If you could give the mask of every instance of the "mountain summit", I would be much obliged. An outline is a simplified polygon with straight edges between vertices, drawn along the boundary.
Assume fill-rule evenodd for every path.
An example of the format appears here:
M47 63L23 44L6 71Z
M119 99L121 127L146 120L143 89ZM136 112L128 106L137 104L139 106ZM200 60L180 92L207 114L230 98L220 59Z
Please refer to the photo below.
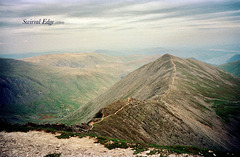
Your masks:
M240 141L239 130L239 121L240 79L237 77L217 68L192 59L183 59L167 54L154 61L145 65L129 74L123 79L111 87L105 92L98 97L86 104L80 107L78 110L67 116L63 122L70 124L74 124L84 122L88 122L91 127L91 132L105 136L109 136L122 139L142 141L164 145L189 145L210 148L238 151Z

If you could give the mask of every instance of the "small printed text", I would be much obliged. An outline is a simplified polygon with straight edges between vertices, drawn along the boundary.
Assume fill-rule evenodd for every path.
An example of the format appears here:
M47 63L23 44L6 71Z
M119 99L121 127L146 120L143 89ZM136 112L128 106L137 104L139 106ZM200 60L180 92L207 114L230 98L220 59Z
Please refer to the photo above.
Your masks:
M53 25L64 24L64 22L62 21L56 21L49 19L42 19L34 20L30 19L32 20L23 19L22 24L29 24L44 25L50 25L48 26Z

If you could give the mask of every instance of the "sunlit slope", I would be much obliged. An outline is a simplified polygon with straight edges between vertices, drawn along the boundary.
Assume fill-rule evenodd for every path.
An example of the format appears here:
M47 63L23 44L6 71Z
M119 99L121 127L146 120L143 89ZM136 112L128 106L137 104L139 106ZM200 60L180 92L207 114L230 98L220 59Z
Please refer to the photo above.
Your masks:
M72 114L68 115L64 122L71 124L92 121L89 125L93 126L91 132L106 136L110 136L123 139L144 141L164 145L188 145L229 150L237 150L239 147L239 108L240 79L215 67L203 63L195 60L187 59L186 60L169 55L164 55L163 57L136 70L128 75L92 101L84 105Z
M71 112L97 95L120 78L108 74L94 71L79 70L74 72L68 70L72 69L66 69L56 68L33 64L22 61L1 59L1 112L1 116L5 116L8 118L14 118L13 121L31 120L39 119L44 119L44 117L61 117L67 113Z
M22 60L1 59L1 75L1 98L0 102L1 108L1 117L13 122L40 121L48 121L55 122L56 118L60 118L69 113L75 110L101 93L111 85L119 80L132 70L153 59L154 58L142 56L130 57L132 59L114 57L110 56L91 53L86 53L82 54L63 54L39 56Z
M124 99L130 97L134 97L140 99L140 100L149 99L155 96L163 94L171 80L170 79L172 75L171 64L170 60L165 60L159 59L151 63L147 64L136 70L132 72L120 81L112 86L97 98L84 105L74 112L68 115L63 122L69 124L81 122L86 122L90 121L99 110L103 107L117 100ZM153 70L153 64L157 68ZM160 68L162 70L156 70Z
M46 55L34 57L23 59L25 61L35 63L39 63L39 64L51 66L65 68L74 68L71 70L77 69L98 70L111 73L114 72L119 75L125 76L128 73L145 64L155 60L158 56L159 55L153 56L138 55L124 56L112 56L101 54L96 53L92 53L88 52L90 53L74 53L56 54Z

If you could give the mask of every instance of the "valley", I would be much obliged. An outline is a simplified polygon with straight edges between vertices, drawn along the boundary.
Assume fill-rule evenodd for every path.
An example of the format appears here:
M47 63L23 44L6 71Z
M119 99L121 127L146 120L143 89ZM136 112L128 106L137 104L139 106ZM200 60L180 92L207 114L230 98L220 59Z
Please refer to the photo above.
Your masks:
M151 57L141 56L135 56L135 58L107 56L93 53L77 54L49 55L30 58L19 60L1 59L1 67L4 67L1 73L1 98L1 118L13 123L25 123L29 121L36 123L61 123L73 128L78 127L78 131L74 131L68 135L81 136L78 132L99 137L119 139L125 141L135 141L154 144L163 147L181 145L227 152L238 152L240 140L239 130L240 122L239 115L240 103L240 78L224 71L218 68L193 59L184 59L166 54L153 61L156 56ZM4 133L3 137L8 136ZM148 64L140 65L146 62Z
M140 0L51 0L1 0L0 5L0 153L0 157L122 157L240 157L240 27L240 0Z
M1 91L0 95L2 99L0 100L1 111L1 118L7 119L9 122L18 123L25 123L29 121L36 122L53 122L67 114L72 112L98 95L127 74L138 67L153 60L157 56L140 56L118 57L104 55L93 53L85 53L81 54L63 54L47 55L23 59L21 60L5 59L1 59L0 65L1 69L0 80Z

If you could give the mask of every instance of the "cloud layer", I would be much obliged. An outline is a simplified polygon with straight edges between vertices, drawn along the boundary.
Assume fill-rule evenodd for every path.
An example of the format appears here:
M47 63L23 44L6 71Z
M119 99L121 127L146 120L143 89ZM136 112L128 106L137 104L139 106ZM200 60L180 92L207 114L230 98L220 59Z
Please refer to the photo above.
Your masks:
M37 1L31 0L11 0L0 2L0 47L1 53L15 53L47 51L70 51L104 49L113 49L115 50L142 47L181 45L199 46L208 45L235 44L239 42L240 28L240 0L216 0L210 1L204 0L200 1L194 0L167 0L156 1L138 0L119 1L113 0L92 1L84 0L56 0L49 2L46 0ZM65 25L54 25L50 26L36 25L26 25L22 24L23 19L31 20L46 19L57 21L63 21Z

